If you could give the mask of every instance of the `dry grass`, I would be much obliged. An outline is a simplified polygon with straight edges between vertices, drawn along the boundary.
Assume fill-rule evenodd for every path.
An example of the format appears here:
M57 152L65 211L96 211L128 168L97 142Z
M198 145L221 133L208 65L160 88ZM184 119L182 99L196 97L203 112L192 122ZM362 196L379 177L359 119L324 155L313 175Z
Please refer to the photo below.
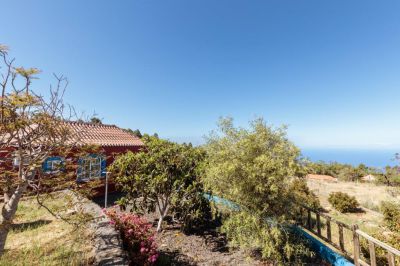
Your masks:
M361 230L369 234L384 233L390 231L384 226L383 219L383 215L379 211L379 207L382 201L391 201L400 203L400 195L395 188L377 185L370 183L338 182L330 182L314 180L307 180L307 183L310 189L316 193L320 200L322 207L329 212L327 214L335 219L351 226L352 225L357 224ZM329 194L332 192L344 192L352 196L356 197L357 201L361 204L363 212L355 213L341 213L332 208L332 207L328 201ZM353 253L352 231L344 229L344 245L347 252L351 254ZM335 223L331 223L332 241L339 245L339 232L338 227ZM326 237L326 228L322 227L322 235ZM325 222L325 218L321 218L322 226Z
M19 205L15 221L15 225L10 233L6 243L6 252L0 259L0 265L90 265L93 259L92 248L90 241L91 237L90 232L84 228L77 228L61 220L57 219L44 209L39 207L37 203L33 200L24 200ZM64 203L64 197L59 197L47 203L52 210L59 209Z
M400 193L397 194L395 188L369 183L339 182L328 182L312 180L307 180L309 188L316 193L320 200L323 207L330 212L328 213L339 220L349 224L357 224L362 228L368 232L372 230L375 231L375 228L382 226L382 216L379 212L379 207L382 201L391 201L400 203ZM327 200L331 192L343 192L355 197L360 204L364 212L362 213L351 213L343 214L334 210Z

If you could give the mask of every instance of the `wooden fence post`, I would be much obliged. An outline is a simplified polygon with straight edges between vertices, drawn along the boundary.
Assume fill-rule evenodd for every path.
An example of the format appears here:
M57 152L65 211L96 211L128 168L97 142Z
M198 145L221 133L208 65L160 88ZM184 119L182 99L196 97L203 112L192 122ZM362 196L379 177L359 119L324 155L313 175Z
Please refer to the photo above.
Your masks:
M388 262L389 266L395 266L395 258L393 254L393 252L392 254L389 250L387 254Z
M327 237L328 241L331 242L331 221L329 220L332 220L328 217L326 217L326 221Z
M371 241L369 239L368 243L369 241L369 246L370 260L371 266L376 266L376 261L375 244Z
M321 226L320 219L320 215L317 211L316 213L316 217L317 221L316 220L317 224L317 232L318 236L321 236Z
M353 235L353 239L354 251L353 249L354 257L354 262L355 266L360 266L360 261L359 263L360 255L360 246L359 239L358 235L356 231L358 229L358 225L353 225L352 227Z
M344 245L343 230L343 226L340 224L338 224L339 234L339 245L341 250L344 251L345 251Z

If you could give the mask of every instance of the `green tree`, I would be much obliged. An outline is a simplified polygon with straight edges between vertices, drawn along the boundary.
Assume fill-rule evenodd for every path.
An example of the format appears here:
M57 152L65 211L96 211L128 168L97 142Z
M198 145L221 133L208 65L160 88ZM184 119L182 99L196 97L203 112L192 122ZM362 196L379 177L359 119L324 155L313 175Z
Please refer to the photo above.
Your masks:
M96 124L100 124L101 125L102 124L102 120L99 118L95 116L93 116L90 120L91 123Z
M147 136L144 140L146 147L146 151L135 153L129 152L118 157L111 166L110 170L117 176L116 181L123 191L128 193L120 202L124 204L132 204L135 210L142 211L153 211L157 209L159 216L157 231L161 231L163 219L171 212L178 214L178 218L187 223L191 223L195 221L201 222L203 213L198 210L206 210L208 203L203 195L203 187L200 181L200 177L205 154L200 148L194 148L188 145L175 143L154 137Z
M127 132L139 138L143 138L143 136L139 129L133 130L129 128L125 130L127 131Z
M386 166L383 172L379 173L376 174L378 183L382 183L388 186L400 186L400 175L399 166L393 166L395 167L390 166ZM396 156L397 160L398 160L397 154Z
M293 242L289 231L284 225L290 221L290 214L293 208L293 194L291 190L296 188L290 185L293 177L304 174L302 162L299 149L286 138L286 127L275 128L266 125L263 119L256 119L250 123L250 129L234 127L232 118L220 119L218 131L212 132L207 140L206 148L208 155L208 164L204 180L206 187L216 195L240 205L240 211L232 213L223 223L223 228L232 244L249 248L261 248L263 257L283 262L295 259L304 254L310 254L305 246L299 242Z

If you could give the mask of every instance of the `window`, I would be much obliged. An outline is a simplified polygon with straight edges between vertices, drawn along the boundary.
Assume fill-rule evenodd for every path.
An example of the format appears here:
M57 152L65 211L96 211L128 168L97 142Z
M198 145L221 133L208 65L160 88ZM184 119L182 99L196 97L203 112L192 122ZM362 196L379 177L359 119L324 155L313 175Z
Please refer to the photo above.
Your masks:
M15 167L19 167L21 161L20 157L16 154L14 154L13 161L13 166ZM23 165L28 165L29 163L29 159L26 155L26 157L23 157Z
M78 163L79 164L77 174L77 180L80 181L86 181L94 179L97 179L105 176L106 160L100 155L92 154L80 159Z
M43 163L42 168L44 172L49 173L56 173L63 169L63 158L56 156L54 157L48 157Z

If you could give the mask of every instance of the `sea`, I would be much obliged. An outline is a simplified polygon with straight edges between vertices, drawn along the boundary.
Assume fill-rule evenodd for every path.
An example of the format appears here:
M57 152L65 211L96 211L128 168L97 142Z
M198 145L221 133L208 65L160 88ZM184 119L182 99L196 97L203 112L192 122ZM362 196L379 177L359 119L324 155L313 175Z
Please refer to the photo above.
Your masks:
M349 164L356 166L362 163L367 166L379 168L383 168L388 165L391 166L399 165L400 162L395 160L395 154L400 153L400 149L398 150L379 150L357 149L308 149L304 148L306 149L301 149L303 156L315 162L317 161L334 162Z

